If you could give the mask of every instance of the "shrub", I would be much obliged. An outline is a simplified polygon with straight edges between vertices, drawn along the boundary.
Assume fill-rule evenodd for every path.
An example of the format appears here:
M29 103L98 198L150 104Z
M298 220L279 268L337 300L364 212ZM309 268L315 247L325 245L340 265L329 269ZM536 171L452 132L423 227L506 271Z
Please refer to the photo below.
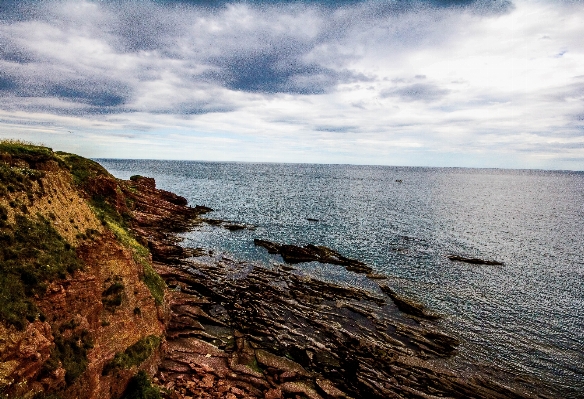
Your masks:
M139 371L130 381L126 389L123 394L121 399L161 399L161 397L159 389L151 385L151 382L147 374L143 371Z
M47 283L56 279L63 278L83 266L74 249L61 237L47 220L38 215L33 219L17 214L15 225L11 228L4 228L0 233L0 319L22 330L26 325L26 320L31 321L35 320L38 313L36 307L28 298L33 295L44 295Z
M106 364L103 370L103 375L109 374L115 370L120 369L128 369L134 366L138 366L151 356L155 349L158 348L161 342L161 338L155 335L151 335L140 340L126 349L124 352L116 354L112 360Z
M55 340L55 346L52 351L50 357L44 364L41 370L41 377L47 376L55 370L61 365L65 370L65 380L67 385L71 385L86 369L88 364L87 351L93 347L93 343L87 330L83 330L74 334L70 338L65 338L59 333L54 332Z

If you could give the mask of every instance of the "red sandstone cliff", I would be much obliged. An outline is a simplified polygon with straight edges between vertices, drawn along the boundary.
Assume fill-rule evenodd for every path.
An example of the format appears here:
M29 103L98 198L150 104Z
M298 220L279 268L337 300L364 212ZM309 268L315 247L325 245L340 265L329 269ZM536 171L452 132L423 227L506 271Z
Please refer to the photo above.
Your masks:
M0 142L0 308L0 397L118 398L122 394L130 378L140 370L154 373L164 330L164 283L152 269L150 252L136 240L131 232L134 217L132 211L140 201L136 197L135 183L118 181L97 163L70 154L56 153L47 148L14 142ZM169 198L181 204L185 200L169 194ZM146 217L137 210L135 216L145 222ZM146 179L142 184L153 184Z

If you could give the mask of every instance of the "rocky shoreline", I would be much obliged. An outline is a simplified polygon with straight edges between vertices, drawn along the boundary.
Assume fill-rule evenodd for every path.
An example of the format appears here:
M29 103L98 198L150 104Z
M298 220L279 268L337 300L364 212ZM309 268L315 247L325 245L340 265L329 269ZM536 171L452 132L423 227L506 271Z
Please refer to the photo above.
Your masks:
M201 216L210 208L186 206L186 200L155 188L154 180L141 178L134 181L140 193L136 197L134 230L151 250L155 268L169 286L165 299L168 308L166 340L162 361L155 379L166 398L350 398L523 398L538 397L527 389L508 386L474 372L461 373L447 368L444 361L456 353L457 340L441 332L435 320L438 316L424 309L421 305L400 296L384 283L380 284L380 294L356 288L321 281L298 274L290 267L279 265L264 267L221 257L209 263L193 257L200 251L179 247L176 234L204 221ZM294 247L263 241L259 245L280 254L291 263L312 260L341 264L348 269L368 273L371 269L357 260L349 259L325 247Z

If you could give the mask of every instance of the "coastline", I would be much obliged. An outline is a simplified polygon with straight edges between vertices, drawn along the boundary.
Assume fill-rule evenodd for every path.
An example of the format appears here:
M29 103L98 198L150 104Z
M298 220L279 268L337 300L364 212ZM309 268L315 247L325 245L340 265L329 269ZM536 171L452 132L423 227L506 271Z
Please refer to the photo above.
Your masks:
M263 268L223 257L215 263L202 263L191 256L196 252L178 245L177 233L203 221L200 216L209 208L189 208L185 202L179 206L181 211L162 217L158 214L156 228L147 214L156 208L146 206L138 212L136 233L146 241L152 253L155 269L167 283L168 320L163 359L155 381L169 392L167 398L207 397L211 398L238 397L280 398L298 395L310 398L330 397L405 398L447 397L488 398L538 398L528 388L510 387L479 373L460 374L446 368L441 360L452 356L456 349L456 340L444 334L433 321L403 312L395 295L388 291L381 297L366 292L295 275L288 267ZM148 179L148 184L137 185L152 196L164 190L156 190L153 180Z
M578 395L543 394L542 384L521 373L503 374L490 366L459 359L470 352L443 328L447 321L410 299L359 259L351 259L330 248L306 243L301 246L255 239L255 225L203 217L213 209L202 206L190 207L186 198L158 188L154 179L133 175L127 180L117 179L97 163L75 155L17 142L1 143L0 232L5 243L1 255L2 277L11 284L1 286L3 305L0 395L35 399L62 398L132 398L136 395L171 398L378 398L478 397L483 398L574 397ZM183 234L204 225L249 238L257 250L279 255L285 263L273 262L258 264L230 258L225 254L181 245ZM368 283L362 286L306 272L317 264L345 271Z

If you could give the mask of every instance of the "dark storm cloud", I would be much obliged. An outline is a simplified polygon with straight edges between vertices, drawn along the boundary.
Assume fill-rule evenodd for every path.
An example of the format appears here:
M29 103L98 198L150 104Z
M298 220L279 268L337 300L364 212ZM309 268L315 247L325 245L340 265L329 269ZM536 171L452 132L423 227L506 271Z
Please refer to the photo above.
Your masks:
M365 76L347 70L337 71L321 66L315 63L303 63L298 56L294 57L276 51L270 54L257 54L232 57L212 61L219 68L208 76L224 82L225 86L233 90L269 94L279 93L302 94L322 94L330 90L340 83L347 83L370 80Z
M405 86L381 91L381 97L385 98L390 97L395 97L403 101L415 101L432 102L440 99L449 93L449 90L441 88L432 84L416 83Z
M2 76L1 71L0 74L0 92L3 91L11 91L15 89L16 88L16 84L14 80L13 79ZM1 98L1 93L0 96Z
M123 89L107 90L83 81L70 81L62 84L53 85L47 89L47 95L67 101L75 102L95 107L116 107L124 104L128 98Z
M0 60L9 62L22 64L29 63L34 61L34 57L24 49L20 48L11 42L9 38L3 37L0 34L0 39L2 39L2 45L0 48Z

